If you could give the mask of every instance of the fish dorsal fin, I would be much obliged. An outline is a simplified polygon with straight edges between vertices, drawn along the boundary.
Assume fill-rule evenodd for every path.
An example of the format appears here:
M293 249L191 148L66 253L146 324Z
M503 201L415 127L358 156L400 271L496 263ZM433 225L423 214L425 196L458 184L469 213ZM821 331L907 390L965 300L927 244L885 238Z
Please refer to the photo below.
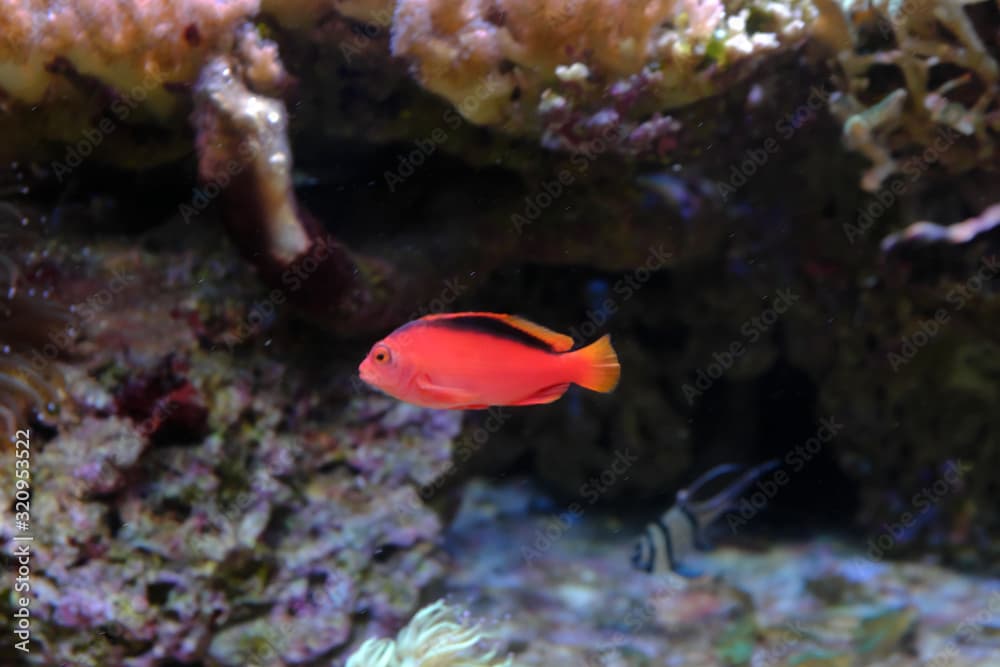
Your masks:
M479 318L486 318L495 320L524 333L542 342L555 352L565 352L570 350L574 344L572 337L557 332L522 318L514 315L483 312L467 312L432 315L425 316L420 320L427 321L434 321L455 320Z
M500 317L509 325L536 337L550 345L554 351L559 352L569 351L573 347L574 343L572 337L557 332L537 324L513 315L501 315Z

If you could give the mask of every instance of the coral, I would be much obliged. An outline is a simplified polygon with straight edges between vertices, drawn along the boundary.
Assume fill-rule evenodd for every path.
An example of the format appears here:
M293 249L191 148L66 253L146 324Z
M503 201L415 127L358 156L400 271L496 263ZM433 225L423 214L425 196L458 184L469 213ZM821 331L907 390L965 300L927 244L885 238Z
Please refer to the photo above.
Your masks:
M202 67L214 56L230 51L251 19L263 13L290 28L307 29L334 11L356 20L387 25L392 15L393 0L299 0L292 2L249 0L188 0L168 4L146 0L129 0L117 3L104 0L68 0L42 5L22 0L2 0L0 10L0 89L6 94L6 102L34 105L61 98L73 100L87 82L98 83L103 92L164 122L185 97L177 94L193 85Z
M231 39L233 27L257 11L255 0L238 0L223 2L195 0L167 4L145 0L132 0L126 3L107 3L94 0L71 0L41 5L13 0L2 0L0 7L0 87L12 98L26 104L38 104L70 72L94 79L123 92L143 90L143 108L161 116L169 112L176 100L164 84L181 84L193 82L207 53L212 52Z
M32 652L27 664L91 667L154 666L178 662L233 666L287 663L329 664L354 649L352 637L394 632L418 607L418 592L441 576L442 560L432 547L442 525L413 489L436 478L448 463L461 415L428 412L350 391L350 369L318 368L319 348L303 348L301 321L290 331L252 331L235 350L220 341L225 325L246 322L259 292L251 272L225 244L221 230L198 228L199 244L189 237L179 246L150 252L128 241L94 238L64 266L59 292L75 306L76 323L86 324L85 354L66 359L66 389L79 414L62 411L56 424L32 430L32 483L40 492L33 497ZM106 285L113 267L123 271L124 289L108 289L111 299L90 298ZM10 613L12 580L0 584L0 612ZM13 484L0 487L0 504L12 505ZM165 235L176 239L195 230L179 224ZM271 343L292 356L275 365ZM0 540L11 540L12 525L0 526ZM18 262L32 277L37 263ZM22 664L11 660L3 648L0 663Z
M669 0L640 3L595 0L539 3L508 1L495 4L473 0L459 2L403 0L398 6L394 23L393 52L417 62L416 76L431 90L445 96L469 119L479 123L495 123L501 120L515 90L521 95L537 97L539 84L531 79L535 77L554 78L557 65L576 63L578 58L588 58L590 66L615 74L635 73L644 61L653 29L667 17L674 3ZM481 97L475 104L462 104L466 97L474 95Z
M718 93L757 67L757 61L801 41L815 12L809 2L760 0L729 5L719 0L657 0L648 4L625 0L583 0L541 4L510 0L495 5L478 0L459 3L379 0L298 0L290 3L254 0L223 2L192 0L166 5L137 0L123 4L97 0L70 0L41 8L23 0L4 0L0 8L0 91L4 91L0 135L11 138L5 149L12 154L57 156L63 143L77 151L60 156L74 161L90 156L133 167L176 160L189 144L183 117L192 87L207 64L234 51L256 60L243 77L259 92L286 80L274 43L254 33L268 32L295 56L296 76L330 67L299 46L305 37L351 60L362 53L388 81L370 91L379 101L405 90L405 82L395 80L399 66L388 57L388 31L392 29L392 52L413 64L419 81L430 91L443 95L467 118L481 124L503 124L510 130L553 133L545 112L568 105L583 118L601 117L603 95L614 94L629 100L610 109L631 116L622 120L632 141L660 143L669 121L651 116ZM399 118L388 115L376 132L399 132ZM329 109L340 93L332 89L324 107ZM275 31L252 25L261 18ZM141 155L129 149L142 144ZM356 122L345 109L345 121Z
M977 4L953 0L882 0L873 3L848 1L818 3L823 19L822 27L839 27L817 32L835 50L843 80L840 93L830 100L832 108L842 118L845 144L865 155L873 163L862 179L862 188L873 192L891 175L901 172L913 175L938 162L953 171L962 172L979 165L994 163L997 157L996 139L1000 129L1000 99L996 96L1000 79L997 44L984 41L967 12Z
M196 96L200 176L210 197L224 195L224 219L236 243L246 255L254 260L265 279L284 291L282 296L302 306L327 323L343 330L371 330L386 326L391 317L397 317L407 291L389 263L357 254L323 231L320 225L296 200L291 180L292 158L287 135L287 113L281 101L251 92L238 76L236 65L225 59L219 59L206 66L198 82ZM190 206L180 212L186 218L198 212Z
M259 0L186 0L177 4L134 0L122 3L99 0L69 0L41 5L21 0L1 0L0 11L0 133L5 139L0 155L57 159L51 166L61 180L87 157L136 168L175 161L190 151L190 134L186 121L192 87L206 62L216 54L237 50L254 61L247 78L266 90L285 80L272 44L254 35L249 21L260 12Z
M452 620L456 614L455 610L447 606L442 599L418 612L406 627L402 629L395 640L383 639L369 639L347 660L346 667L507 667L512 666L511 657L502 662L495 659L493 651L469 658L467 651L483 641L484 636L478 627L466 627Z
M403 0L398 4L393 25L393 53L413 62L416 76L426 88L445 97L470 121L518 131L539 127L538 116L572 98L585 107L598 104L617 88L636 91L629 77L642 77L654 85L646 86L637 113L675 108L718 92L723 78L720 73L803 38L812 9L807 3L778 4L761 2L730 7L716 0L633 2L626 0L594 0L533 2L510 0L494 3L471 0L456 3L439 0Z
M1000 225L1000 204L995 204L976 216L961 222L944 225L926 221L913 223L906 228L883 239L881 246L883 253L889 253L901 246L912 244L930 244L934 243L965 244L994 232Z
M303 0L295 2L248 0L187 0L175 3L148 1L66 0L42 5L26 0L1 0L0 5L0 136L4 137L0 157L28 156L77 162L89 157L134 168L179 160L190 150L190 135L186 122L191 90L204 66L214 58L237 50L248 64L246 78L260 92L288 82L273 43L261 37L252 21L262 17L297 35L296 40L332 15L386 26L392 17L392 0Z

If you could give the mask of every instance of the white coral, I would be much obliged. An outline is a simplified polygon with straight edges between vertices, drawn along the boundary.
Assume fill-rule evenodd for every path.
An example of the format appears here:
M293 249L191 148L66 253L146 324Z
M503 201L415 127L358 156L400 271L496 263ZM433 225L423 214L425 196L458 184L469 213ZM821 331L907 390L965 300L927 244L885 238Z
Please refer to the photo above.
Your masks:
M454 621L456 614L442 599L417 613L407 626L398 635L395 641L388 639L369 639L347 660L346 667L512 667L511 658L501 662L495 661L495 651L490 651L478 657L467 657L466 652L482 640L485 636L478 626L467 627Z

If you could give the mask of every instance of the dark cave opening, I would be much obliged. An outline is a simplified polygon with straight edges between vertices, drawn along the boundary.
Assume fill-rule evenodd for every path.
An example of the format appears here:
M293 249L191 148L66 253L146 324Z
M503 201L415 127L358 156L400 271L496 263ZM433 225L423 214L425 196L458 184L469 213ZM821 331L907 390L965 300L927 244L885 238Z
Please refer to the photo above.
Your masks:
M772 333L779 355L769 369L753 379L739 380L734 372L725 374L697 399L689 415L692 458L680 475L678 485L685 486L719 463L734 462L750 467L774 459L781 465L740 496L758 501L766 489L766 506L754 510L747 533L786 537L803 537L825 531L844 532L850 528L858 507L858 487L841 468L836 457L837 436L824 440L824 421L830 417L820 413L816 380L781 356L785 333L779 325ZM525 266L498 271L472 299L455 304L457 310L482 308L484 303L498 312L518 312L567 332L585 318L592 284L601 281L613 284L621 275L569 267ZM655 276L636 298L626 303L599 329L612 333L617 344L656 351L650 359L660 359L683 346L698 325L680 318L670 306L684 283L674 271ZM625 494L601 500L600 506L627 519L649 519L671 507L678 489L667 482L656 495ZM509 476L543 480L536 451L530 445L515 455L468 472L485 474L495 480ZM544 420L542 412L568 409L558 403L534 408L531 413L515 411L508 427L526 439L543 438L546 430L567 422L556 417ZM663 377L649 388L662 393L679 415L687 408L676 382ZM556 504L571 500L563 490L542 483ZM774 474L784 472L780 485ZM612 393L612 401L627 400ZM734 340L739 336L738 325L733 332ZM618 408L609 406L608 416ZM710 494L720 487L705 489Z
M775 468L763 474L741 496L735 507L719 523L730 521L752 533L788 537L804 537L824 531L844 531L849 528L858 506L858 488L837 463L835 455L837 423L830 430L829 416L818 413L816 384L808 375L779 356L771 368L755 380L741 384L721 377L700 399L692 420L696 459L685 479L687 484L720 463L740 463L748 468L771 461L775 462ZM716 485L707 487L704 498L722 487ZM674 501L672 494L664 499L664 508Z
M781 485L768 510L761 515L762 524L781 533L807 534L822 530L843 530L849 526L858 507L858 486L839 466L834 453L837 445L835 420L832 429L823 426L833 417L818 413L816 384L805 373L780 359L758 382L757 412L759 428L755 445L759 460L777 459L788 476L788 484Z

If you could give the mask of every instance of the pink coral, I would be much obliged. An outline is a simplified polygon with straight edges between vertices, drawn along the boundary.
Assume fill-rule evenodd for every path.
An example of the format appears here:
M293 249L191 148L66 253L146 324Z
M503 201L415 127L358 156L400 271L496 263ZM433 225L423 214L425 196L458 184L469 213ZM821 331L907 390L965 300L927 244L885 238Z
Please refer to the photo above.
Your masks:
M528 0L501 0L497 2L482 0L400 0L394 22L393 51L416 62L417 76L427 88L459 103L482 82L494 82L484 99L466 116L476 122L496 122L509 100L555 77L557 66L580 61L605 73L622 75L638 71L647 57L653 30L667 18L674 6L673 0L583 0L536 2Z
M257 12L257 0L183 0L167 3L150 0L127 0L123 2L99 2L92 0L63 0L59 2L38 3L19 0L0 0L0 88L16 99L29 103L41 102L58 76L56 63L87 76L96 78L122 91L142 90L151 108L162 111L172 106L171 96L161 85L167 82L193 82L207 54L233 41L233 28Z

